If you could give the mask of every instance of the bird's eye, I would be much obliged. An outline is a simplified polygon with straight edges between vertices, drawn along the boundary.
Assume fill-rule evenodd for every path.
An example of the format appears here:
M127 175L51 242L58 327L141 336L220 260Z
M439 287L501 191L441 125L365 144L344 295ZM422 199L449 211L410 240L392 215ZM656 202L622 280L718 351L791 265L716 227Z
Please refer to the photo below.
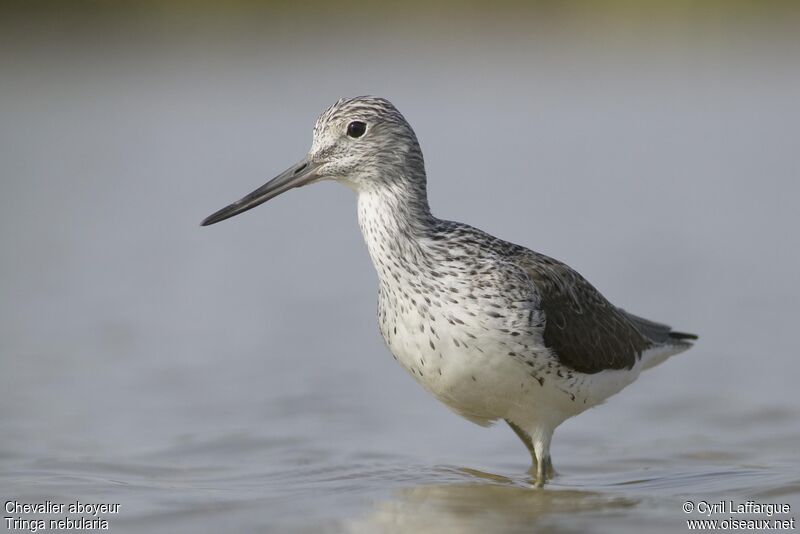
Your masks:
M358 138L364 135L367 127L366 123L361 121L353 121L348 124L347 131L347 135L353 138Z

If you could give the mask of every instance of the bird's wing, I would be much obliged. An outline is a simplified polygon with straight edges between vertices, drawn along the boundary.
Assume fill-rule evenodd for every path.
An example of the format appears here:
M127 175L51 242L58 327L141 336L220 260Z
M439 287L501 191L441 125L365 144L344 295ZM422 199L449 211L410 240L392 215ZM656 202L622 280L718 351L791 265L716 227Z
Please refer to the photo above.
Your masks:
M691 345L690 341L698 339L697 335L688 333L675 331L669 326L665 324L652 321L635 315L620 308L619 311L623 313L648 339L660 344L680 344Z
M605 297L578 273L563 263L543 255L527 250L517 257L516 263L525 270L535 286L540 298L540 306L544 314L545 324L543 335L544 342L561 364L582 373L592 374L605 370L631 368L644 351L660 342L642 331L627 313L611 304Z

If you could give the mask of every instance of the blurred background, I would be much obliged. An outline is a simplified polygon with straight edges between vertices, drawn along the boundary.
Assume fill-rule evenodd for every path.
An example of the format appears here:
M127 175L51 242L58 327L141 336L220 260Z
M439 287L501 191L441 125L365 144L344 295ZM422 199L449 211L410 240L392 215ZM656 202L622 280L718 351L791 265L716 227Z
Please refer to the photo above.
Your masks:
M682 501L726 498L800 504L797 329L800 263L798 197L800 10L797 3L743 1L455 2L338 3L152 2L6 2L0 5L0 462L0 492L4 500L121 503L121 513L109 519L113 531L216 532L223 528L286 532L494 532L685 531ZM483 429L455 416L421 389L391 358L378 334L375 316L377 281L357 227L353 192L331 183L293 191L254 211L206 229L199 220L265 182L308 151L314 118L339 97L376 94L391 99L415 128L426 158L431 207L442 218L458 220L568 262L620 307L701 335L695 348L665 363L607 403L564 424L554 435L553 456L561 475L542 493L527 488L528 454L507 427Z

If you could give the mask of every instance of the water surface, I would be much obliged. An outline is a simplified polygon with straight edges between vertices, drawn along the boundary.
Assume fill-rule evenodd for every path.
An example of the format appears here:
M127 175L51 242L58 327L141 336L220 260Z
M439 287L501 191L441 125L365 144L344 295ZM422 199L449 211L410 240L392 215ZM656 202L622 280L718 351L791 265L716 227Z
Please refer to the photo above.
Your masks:
M800 266L798 198L798 45L780 26L678 21L661 26L646 18L629 26L483 21L462 18L420 26L409 39L410 21L362 32L332 32L297 40L295 15L253 25L169 17L103 27L16 25L6 31L0 54L0 245L0 493L5 500L122 503L121 513L109 520L114 531L486 532L685 532L684 501L750 500L800 505L797 329ZM554 435L553 458L560 475L543 492L530 489L526 450L502 424L487 430L460 419L427 395L389 356L376 330L376 279L356 226L353 193L332 183L291 192L254 211L208 229L198 221L299 159L308 148L314 117L340 96L365 93L386 95L404 112L420 137L430 177L431 206L440 217L462 220L570 263L623 308L702 335L696 347L657 368L602 406L565 423Z

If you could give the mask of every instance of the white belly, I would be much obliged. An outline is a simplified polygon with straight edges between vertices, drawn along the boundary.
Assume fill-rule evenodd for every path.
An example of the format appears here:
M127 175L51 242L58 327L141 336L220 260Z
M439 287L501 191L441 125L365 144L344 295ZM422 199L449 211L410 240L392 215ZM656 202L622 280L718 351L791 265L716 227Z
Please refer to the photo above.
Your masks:
M402 310L397 307L391 309L381 308L381 332L391 352L422 386L457 413L478 424L485 425L519 411L531 412L537 405L544 408L545 400L553 393L554 379L544 386L531 375L531 367L508 355L513 347L501 343L477 325L463 324L451 324L445 311L422 312L411 305ZM542 352L540 367L544 366L549 354Z
M478 424L487 425L498 419L510 419L526 424L543 421L553 428L568 418L600 403L632 382L641 371L641 361L632 369L606 371L592 375L569 372L558 364L544 347L516 347L509 339L498 339L477 325L453 324L447 320L447 313L423 311L414 306L388 308L380 303L380 329L389 349L398 361L421 385L458 414ZM510 357L509 352L524 352L525 359Z
M396 322L397 332L384 333L384 337L390 350L401 365L406 368L419 383L454 411L480 424L486 424L503 416L514 397L509 394L515 382L517 390L525 386L524 369L510 358L493 358L477 339L470 338L463 329L455 329L445 321L439 319L429 324L420 323L421 317L406 313L404 318Z

